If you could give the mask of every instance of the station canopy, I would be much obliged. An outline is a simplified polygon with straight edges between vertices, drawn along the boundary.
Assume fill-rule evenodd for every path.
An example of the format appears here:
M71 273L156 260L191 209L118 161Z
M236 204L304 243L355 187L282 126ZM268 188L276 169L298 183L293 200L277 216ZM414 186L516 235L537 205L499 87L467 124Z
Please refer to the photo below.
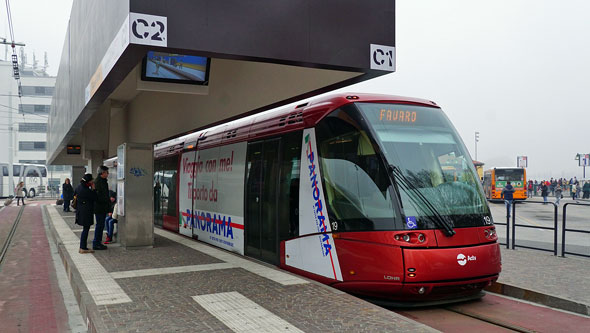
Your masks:
M301 0L297 1L179 0L174 1L132 0L120 1L74 1L62 54L48 128L48 159L49 164L86 165L89 159L104 159L116 155L116 147L123 142L155 143L196 130L276 107L395 71L395 1L389 0ZM80 146L79 154L68 154L67 146Z

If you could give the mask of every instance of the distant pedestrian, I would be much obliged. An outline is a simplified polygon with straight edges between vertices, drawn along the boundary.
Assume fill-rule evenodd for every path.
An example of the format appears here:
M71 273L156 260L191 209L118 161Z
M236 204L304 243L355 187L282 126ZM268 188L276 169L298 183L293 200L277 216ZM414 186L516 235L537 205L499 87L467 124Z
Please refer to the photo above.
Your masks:
M19 200L22 201L23 206L25 205L24 198L26 195L26 191L24 187L24 182L20 181L15 189L15 196L17 200L17 206L19 206Z
M102 244L102 240L106 217L110 210L110 202L107 178L109 173L107 166L102 165L97 168L97 177L95 185L97 200L94 206L94 212L96 220L96 224L93 243L93 250L106 250L108 247Z
M570 192L572 197L572 200L575 200L576 199L577 191L577 186L575 184L571 184L571 188Z
M97 198L93 179L91 174L85 174L75 191L77 197L76 202L76 214L75 223L83 227L82 233L80 239L80 246L79 253L83 254L86 253L91 253L95 252L87 247L87 240L90 227L94 224L93 218L94 204Z
M70 203L73 198L74 189L70 183L70 179L66 177L64 184L62 185L63 205L63 211L66 212L70 212Z
M543 198L544 204L547 204L548 188L548 187L545 181L543 181L541 188L541 194Z
M533 196L533 183L531 179L528 183L527 188L527 196L528 198L532 198Z
M582 188L583 194L583 199L589 199L590 197L590 181L585 181L585 182Z
M156 184L154 186L154 211L156 214L160 212L160 208L161 204L160 202L161 198L161 186L159 180L156 180Z
M501 197L504 198L505 203L507 211L507 217L510 218L510 210L513 203L513 199L514 187L512 186L510 181L507 181L506 185L503 189L501 193Z
M558 183L556 186L555 191L555 195L556 201L555 199L555 204L559 205L560 200L562 197L562 188L560 184Z

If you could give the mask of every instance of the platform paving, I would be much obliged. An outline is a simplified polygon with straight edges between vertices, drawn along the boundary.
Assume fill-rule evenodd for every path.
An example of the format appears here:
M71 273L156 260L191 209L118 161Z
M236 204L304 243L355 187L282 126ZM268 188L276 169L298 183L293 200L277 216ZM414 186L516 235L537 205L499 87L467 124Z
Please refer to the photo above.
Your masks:
M177 332L298 332L437 332L434 329L345 293L265 264L156 228L154 248L127 251L114 243L105 251L82 255L73 250L79 233L70 214L47 205L45 218L49 221L52 236L57 245L79 303L82 314L92 332L150 332L154 331ZM97 291L96 279L97 275L105 286ZM110 292L115 294L109 303Z
M68 241L75 247L80 233L79 227L73 224L73 213L64 213L53 206L46 206L46 216L57 244L90 331L128 331L132 332L155 331L244 332L276 331L339 332L434 331L428 327L329 287L280 270L273 266L243 257L173 233L156 228L154 248L126 251L115 243L106 250L83 256L72 250L68 251ZM520 249L509 250L502 248L503 270L498 281L487 289L490 291L590 316L590 260L571 256L566 258L556 257L546 252ZM87 280L84 265L76 267L76 261L85 256L99 266L104 279L127 297L128 301L109 304L95 300L96 288Z

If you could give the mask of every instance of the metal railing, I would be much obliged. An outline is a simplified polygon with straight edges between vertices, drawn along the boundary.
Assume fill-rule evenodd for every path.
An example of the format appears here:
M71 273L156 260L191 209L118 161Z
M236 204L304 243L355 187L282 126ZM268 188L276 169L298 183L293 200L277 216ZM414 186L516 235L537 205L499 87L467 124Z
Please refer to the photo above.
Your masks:
M523 224L517 224L515 219L516 217L516 205L514 202L512 205L512 239L511 246L513 250L517 247L532 249L551 252L556 256L558 255L558 205L552 202L534 201L526 201L526 204L532 203L539 204L549 204L553 205L554 211L554 227L535 226ZM516 227L530 228L535 229L552 230L554 234L553 250L538 247L523 245L516 245ZM507 243L509 243L508 231L507 233ZM509 219L507 216L507 223ZM507 225L507 230L509 229Z
M506 245L506 248L509 249L510 247L510 227L509 229L510 221L510 214L508 214L510 208L506 207L507 209L506 219L506 223L503 223L494 221L494 224L497 225L502 225L506 226L506 243L501 243L498 238L498 240L499 244L504 245ZM513 207L513 212L514 212L514 208ZM514 213L512 214L514 217ZM515 204L511 205L514 206L514 205Z
M570 229L566 228L567 212L567 206L569 205L590 207L590 204L574 203L566 203L563 207L563 216L562 229L562 252L561 256L565 258L565 254L569 254L586 257L590 257L590 255L579 253L566 251L566 232L572 232L579 233L590 234L590 230Z

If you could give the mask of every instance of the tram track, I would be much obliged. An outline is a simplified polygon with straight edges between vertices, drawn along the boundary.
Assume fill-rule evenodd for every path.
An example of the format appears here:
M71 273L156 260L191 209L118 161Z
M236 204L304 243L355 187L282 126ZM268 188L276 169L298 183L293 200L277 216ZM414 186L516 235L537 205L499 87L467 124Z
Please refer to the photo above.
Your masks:
M6 255L10 246L10 244L19 224L23 214L24 210L25 206L21 207L16 217L13 222L9 232L0 251L0 271L2 270L2 266Z
M505 331L526 333L537 332L534 330L528 329L505 321L479 314L454 308L451 306L443 307L423 309L415 309L399 311L394 310L399 314L444 332L456 332L464 330L468 327L473 331L479 330L487 332L492 331L504 332Z
M487 293L485 297L479 300L446 305L421 308L389 309L408 318L444 332L462 332L467 330L471 331L490 332L554 332L558 331L577 332L586 332L588 317L562 311L521 301L492 293Z
M445 307L444 310L448 311L464 316L499 327L507 329L515 332L528 333L538 332L536 331L525 328L506 322L493 318L487 316L458 309L451 307Z

